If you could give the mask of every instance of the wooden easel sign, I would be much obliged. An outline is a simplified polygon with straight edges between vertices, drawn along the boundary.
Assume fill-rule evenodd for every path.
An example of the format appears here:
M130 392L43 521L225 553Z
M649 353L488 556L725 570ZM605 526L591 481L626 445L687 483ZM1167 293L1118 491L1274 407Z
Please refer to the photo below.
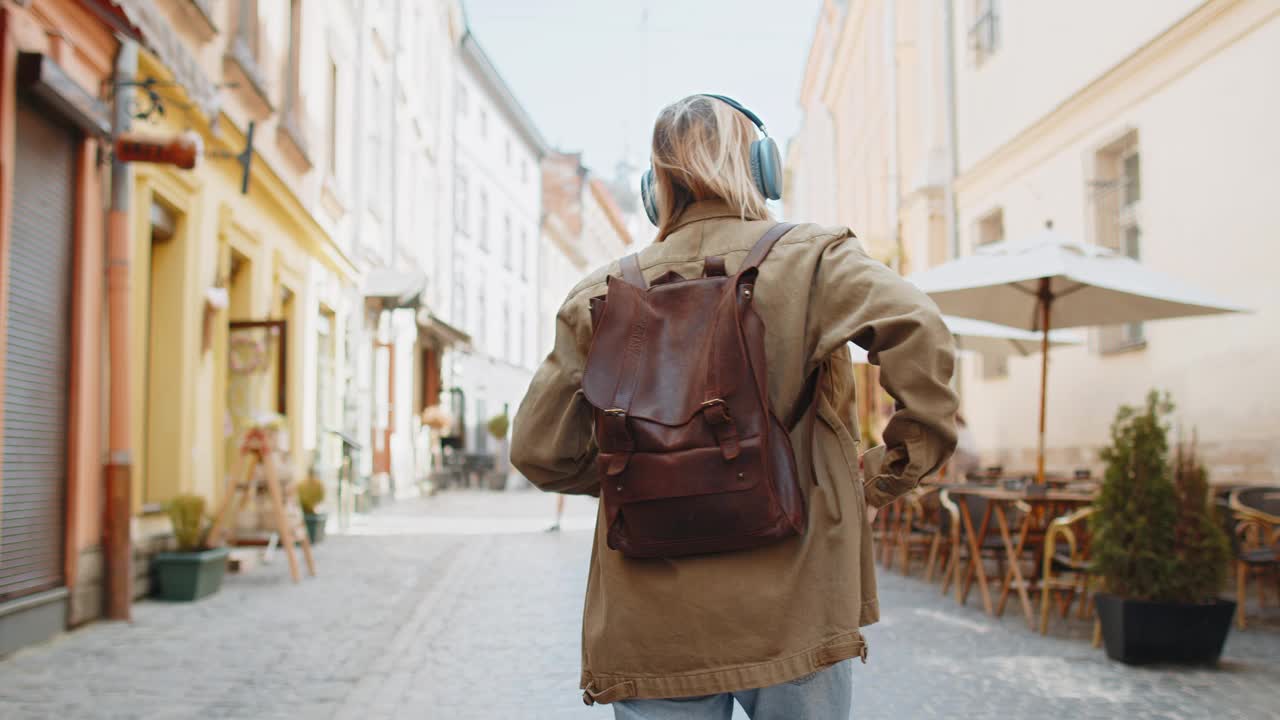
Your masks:
M301 544L309 575L314 577L316 573L310 540L303 526L290 520L286 503L296 503L296 495L293 491L286 497L280 482L270 437L271 429L259 425L249 430L241 447L244 471L243 478L225 493L207 538L211 547L222 543L228 516L239 495L239 509L246 508L258 489L255 478L258 467L262 467L262 481L269 497L275 522L275 530L288 561L291 576L294 582L300 582L300 571L294 549L295 539ZM257 544L252 542L239 543L232 537L229 544ZM296 515L300 521L302 515L300 506Z

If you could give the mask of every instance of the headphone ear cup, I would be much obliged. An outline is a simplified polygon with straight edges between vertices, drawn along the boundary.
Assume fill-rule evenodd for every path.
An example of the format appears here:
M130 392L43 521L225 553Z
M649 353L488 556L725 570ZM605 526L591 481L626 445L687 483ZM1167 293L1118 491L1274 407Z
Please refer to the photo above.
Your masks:
M754 142L752 148L752 167L754 178L761 193L769 200L779 200L782 196L782 170L780 153L774 140L770 136Z
M750 170L754 184L758 191L767 196L763 182L760 152L760 141L752 141L749 150L749 158Z
M655 226L659 226L659 215L655 193L653 188L654 180L654 174L651 167L642 175L640 186L641 198L643 207L650 222Z

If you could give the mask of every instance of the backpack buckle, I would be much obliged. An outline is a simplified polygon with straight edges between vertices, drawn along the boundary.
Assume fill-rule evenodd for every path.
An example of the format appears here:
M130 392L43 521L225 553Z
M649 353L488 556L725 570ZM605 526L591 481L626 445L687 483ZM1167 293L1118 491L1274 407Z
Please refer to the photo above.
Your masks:
M735 459L740 454L740 445L737 431L729 412L728 406L722 398L714 398L701 403L704 420L711 426L721 448L723 458L727 461Z
M603 410L603 413L608 416L619 417L626 417L626 410L619 408L610 408Z

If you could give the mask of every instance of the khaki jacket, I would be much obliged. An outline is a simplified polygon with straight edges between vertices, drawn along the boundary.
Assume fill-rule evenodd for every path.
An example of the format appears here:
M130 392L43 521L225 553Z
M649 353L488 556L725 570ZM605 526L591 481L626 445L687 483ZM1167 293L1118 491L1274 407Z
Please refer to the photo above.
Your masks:
M849 230L805 224L783 235L761 267L753 303L765 323L769 401L780 419L794 416L809 375L826 364L815 423L799 423L790 433L805 491L809 518L807 533L755 551L636 561L608 548L600 514L591 556L583 617L581 686L587 702L705 695L773 685L798 678L850 657L866 658L866 645L858 629L879 619L868 506L880 507L909 490L944 464L955 444L956 398L949 385L954 363L953 340L932 301L888 268L867 255ZM558 313L555 347L538 370L515 418L511 460L538 487L552 492L598 494L591 415L580 385L591 338L588 299L606 293L605 275L618 273L616 261L579 282ZM640 265L648 280L672 270L687 278L700 276L706 256L724 256L730 274L773 222L743 221L723 203L699 203L685 210L674 233L639 252ZM887 451L867 453L865 481L860 470L852 368L845 343L851 340L866 348L897 408L883 434Z

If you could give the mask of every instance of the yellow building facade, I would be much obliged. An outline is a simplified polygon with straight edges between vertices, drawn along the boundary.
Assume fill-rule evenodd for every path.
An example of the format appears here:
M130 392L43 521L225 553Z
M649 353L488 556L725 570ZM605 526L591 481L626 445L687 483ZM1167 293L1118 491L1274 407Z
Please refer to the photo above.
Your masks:
M134 511L142 516L142 535L164 532L168 524L159 512L164 502L179 493L196 493L215 503L239 468L239 446L244 428L258 421L280 422L289 470L296 479L306 474L327 428L314 419L341 417L344 354L341 340L358 271L306 203L311 163L305 148L284 126L280 114L262 108L277 104L268 91L223 90L214 128L198 110L174 111L189 102L174 74L156 56L142 52L137 79L155 78L178 89L168 91L171 107L164 115L134 126L139 133L166 137L195 132L203 143L204 156L193 171L162 164L133 165L129 227L132 239L131 288L132 337L131 368ZM243 168L235 158L247 146L250 121L256 124L247 193L242 193Z

